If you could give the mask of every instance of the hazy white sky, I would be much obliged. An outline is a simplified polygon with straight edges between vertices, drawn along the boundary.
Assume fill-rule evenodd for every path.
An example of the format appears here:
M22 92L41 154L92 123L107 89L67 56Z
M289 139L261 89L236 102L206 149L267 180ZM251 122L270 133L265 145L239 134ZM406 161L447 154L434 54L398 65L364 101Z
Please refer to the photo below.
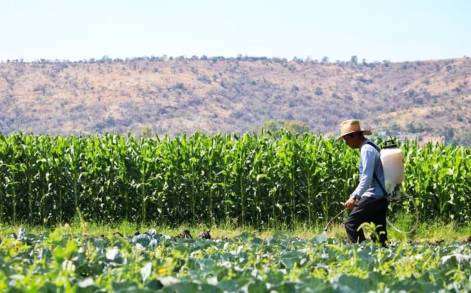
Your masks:
M353 55L372 61L389 60L393 61L435 59L471 56L471 1L461 0L388 0L336 0L314 1L302 0L268 1L246 0L229 1L221 0L127 0L0 0L0 60L15 59L35 60L40 58L77 60L87 58L100 58L105 55L110 57L169 56L235 56L239 54L253 56L283 57L290 58L295 57L319 59L326 55L331 60L348 60Z

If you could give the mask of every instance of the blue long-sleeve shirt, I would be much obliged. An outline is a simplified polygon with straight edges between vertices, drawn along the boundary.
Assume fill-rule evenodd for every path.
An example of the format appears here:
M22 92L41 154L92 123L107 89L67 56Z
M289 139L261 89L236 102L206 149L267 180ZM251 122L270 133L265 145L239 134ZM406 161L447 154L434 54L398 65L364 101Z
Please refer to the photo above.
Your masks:
M372 146L367 143L366 139L362 144L360 148L360 163L359 168L360 174L359 183L352 195L359 199L364 196L376 198L380 198L385 195L378 182L374 179L373 172L375 173L377 177L381 182L384 187L384 173L380 158L380 153Z

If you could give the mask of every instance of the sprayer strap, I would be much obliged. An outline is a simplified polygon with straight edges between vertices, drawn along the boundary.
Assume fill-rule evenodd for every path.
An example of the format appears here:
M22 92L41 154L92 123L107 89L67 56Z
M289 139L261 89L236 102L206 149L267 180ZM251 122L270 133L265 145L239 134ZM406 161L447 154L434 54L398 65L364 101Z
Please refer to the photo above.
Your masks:
M378 178L375 173L373 175L375 180L376 180L383 192L386 198L390 197L389 196L389 195L385 189L383 185Z

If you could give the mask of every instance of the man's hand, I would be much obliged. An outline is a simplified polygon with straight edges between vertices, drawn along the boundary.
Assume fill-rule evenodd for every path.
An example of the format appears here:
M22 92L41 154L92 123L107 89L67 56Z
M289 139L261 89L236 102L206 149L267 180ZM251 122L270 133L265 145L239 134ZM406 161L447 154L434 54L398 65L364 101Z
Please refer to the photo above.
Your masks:
M348 209L352 209L354 206L356 202L355 196L354 198L353 196L351 197L344 203L344 207Z

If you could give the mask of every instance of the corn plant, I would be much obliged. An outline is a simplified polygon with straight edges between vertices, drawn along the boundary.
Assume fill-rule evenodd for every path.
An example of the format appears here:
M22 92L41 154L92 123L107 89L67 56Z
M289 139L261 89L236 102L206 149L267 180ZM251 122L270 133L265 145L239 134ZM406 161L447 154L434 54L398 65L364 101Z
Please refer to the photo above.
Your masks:
M113 134L84 136L54 136L19 134L0 136L0 221L10 223L51 224L69 222L79 215L87 220L104 223L126 221L141 223L152 222L171 225L186 223L220 224L225 223L263 227L290 225L301 222L310 225L325 221L342 209L342 204L358 182L358 151L350 149L342 142L311 134L300 135L282 131L277 133L245 134L240 136L227 134L208 135L200 133L188 136L146 138ZM462 224L470 220L471 204L468 199L471 192L471 149L460 146L427 145L421 148L414 143L407 142L400 145L405 154L406 176L402 191L409 195L396 209L411 213L418 211L420 220L454 221Z

